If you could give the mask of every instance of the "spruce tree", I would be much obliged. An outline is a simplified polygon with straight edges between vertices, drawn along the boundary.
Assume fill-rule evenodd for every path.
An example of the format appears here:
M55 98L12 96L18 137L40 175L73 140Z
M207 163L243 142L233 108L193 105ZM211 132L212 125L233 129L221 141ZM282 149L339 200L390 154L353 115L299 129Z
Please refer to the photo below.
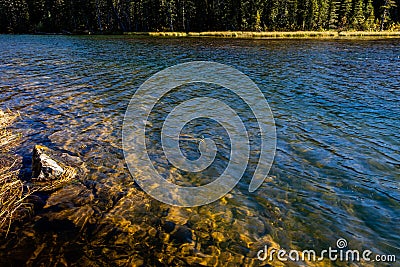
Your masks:
M372 0L368 0L368 1L366 4L364 9L365 15L364 15L366 19L364 25L365 28L369 30L374 28L375 22L375 14L374 10L373 1Z
M359 30L364 30L365 15L364 10L364 4L363 0L355 0L354 5L353 12L351 20L351 24L354 29Z
M338 17L338 28L342 30L343 29L347 29L349 25L351 17L352 1L350 0L341 0Z
M381 22L380 30L383 31L386 23L387 25L391 20L390 13L390 9L396 6L397 6L395 0L385 0L384 3L381 8L382 11Z
M336 0L330 0L329 5L328 13L328 17L326 23L326 27L328 30L333 29L337 29L338 27L338 17L340 2L339 2Z

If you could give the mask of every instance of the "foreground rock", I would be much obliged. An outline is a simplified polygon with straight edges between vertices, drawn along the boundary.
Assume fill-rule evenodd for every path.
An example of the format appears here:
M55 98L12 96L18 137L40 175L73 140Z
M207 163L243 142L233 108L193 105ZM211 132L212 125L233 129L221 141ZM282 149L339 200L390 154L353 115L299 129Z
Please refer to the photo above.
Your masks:
M73 235L77 235L86 225L94 220L93 216L95 211L92 208L92 202L94 198L93 192L82 183L85 173L85 163L78 157L70 155L68 153L56 151L44 146L36 145L33 150L32 165L32 177L29 186L34 192L30 198L30 203L34 204L35 210L40 210L42 211L33 217L34 226L31 230L31 235L35 236L37 232L43 233L48 232L66 232Z
M82 160L78 157L69 155L70 154L55 151L47 147L36 144L33 150L32 165L32 176L31 183L34 188L39 191L54 191L66 185L78 177L83 170L82 168L84 164Z
M33 178L37 181L56 180L63 174L64 168L60 166L61 164L52 159L47 153L51 151L46 147L36 145L33 150L32 165L32 174Z

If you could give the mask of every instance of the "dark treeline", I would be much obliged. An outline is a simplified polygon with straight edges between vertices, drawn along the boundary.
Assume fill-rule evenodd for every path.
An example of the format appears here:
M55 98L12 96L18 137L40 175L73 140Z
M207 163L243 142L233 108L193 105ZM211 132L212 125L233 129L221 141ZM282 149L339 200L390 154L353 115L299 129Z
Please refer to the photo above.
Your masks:
M0 32L18 33L51 32L77 32L112 33L130 31L235 31L314 30L370 30L389 29L400 22L400 0L0 0Z

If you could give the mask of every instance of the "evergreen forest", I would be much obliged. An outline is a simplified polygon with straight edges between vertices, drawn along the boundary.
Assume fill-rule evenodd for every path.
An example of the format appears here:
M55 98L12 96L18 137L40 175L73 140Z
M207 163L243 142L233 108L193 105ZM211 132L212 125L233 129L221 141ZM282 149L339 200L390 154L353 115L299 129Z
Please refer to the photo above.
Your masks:
M400 18L400 0L0 0L0 32L5 33L112 33L130 32L169 31L191 32L202 31L299 31L310 30L314 31L327 30L343 31L348 30L389 30L399 26Z

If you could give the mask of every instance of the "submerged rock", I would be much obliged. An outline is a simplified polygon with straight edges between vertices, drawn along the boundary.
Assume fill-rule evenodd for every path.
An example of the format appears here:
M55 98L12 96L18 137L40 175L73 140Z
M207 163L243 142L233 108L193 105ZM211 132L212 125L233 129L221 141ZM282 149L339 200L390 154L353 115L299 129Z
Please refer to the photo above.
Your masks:
M56 162L55 160L51 158L50 153L51 152L48 148L43 146L35 145L33 150L32 165L32 178L38 181L57 180L64 172L64 168L60 166L61 164Z
M40 230L52 229L58 231L71 230L74 232L82 231L86 224L94 220L93 215L95 213L91 206L94 196L91 190L82 183L79 183L79 179L83 179L85 173L84 162L78 157L70 155L64 152L59 152L44 146L36 145L33 150L32 167L32 175L31 182L26 185L32 189L34 193L29 200L32 202L37 210L42 209L42 212L35 217L36 224L36 228ZM65 230L62 225L67 225ZM54 226L53 228L49 227L49 224ZM73 181L77 182L71 183Z
M171 233L175 228L176 224L173 222L169 221L165 221L162 226L165 232L167 233Z
M94 196L91 190L82 185L78 184L71 184L51 194L47 200L45 204L44 208L52 208L56 207L61 210L67 209L73 207L79 206L83 206L90 203L94 200Z
M83 161L78 157L69 155L70 154L55 151L47 147L36 144L33 150L32 165L32 180L31 178L32 185L40 191L53 191L67 184L77 177L78 173L81 171L79 167L83 165Z
M172 239L173 240L177 243L191 243L193 242L193 238L191 229L186 226L182 225L184 226L177 226L175 230L171 235Z

